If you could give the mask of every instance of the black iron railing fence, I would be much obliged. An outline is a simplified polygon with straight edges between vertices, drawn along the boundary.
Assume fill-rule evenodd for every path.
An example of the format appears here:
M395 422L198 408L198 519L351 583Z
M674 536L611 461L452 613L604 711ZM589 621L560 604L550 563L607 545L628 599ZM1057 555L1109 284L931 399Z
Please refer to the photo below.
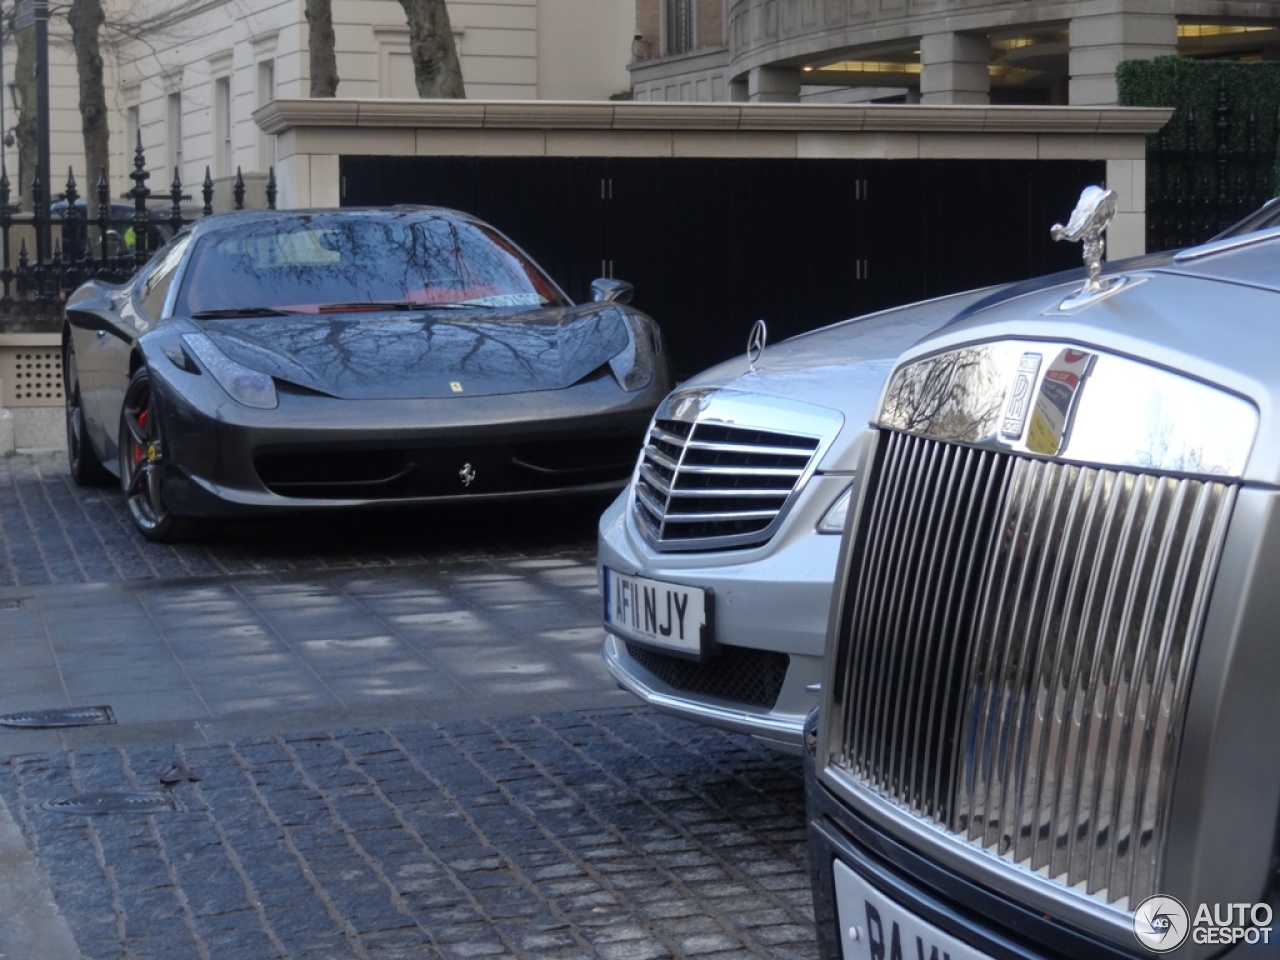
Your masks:
M25 214L12 201L12 188L6 172L0 171L0 316L35 316L56 310L68 294L86 280L97 278L119 283L135 273L167 238L198 217L213 214L214 183L207 167L201 189L202 207L193 208L176 171L167 193L157 195L146 185L150 176L139 137L130 176L135 185L123 196L129 203L112 203L105 176L96 182L96 214L90 217L88 204L82 201L73 172L69 170L65 188L44 214L44 185L37 179L32 185L34 213ZM234 210L244 209L247 184L239 168L232 186ZM266 182L266 205L274 210L278 188L272 168ZM49 260L42 261L29 250L51 249ZM51 243L37 242L43 230ZM151 205L158 197L161 206Z
M1276 138L1264 143L1263 125L1252 106L1243 118L1236 115L1225 84L1219 84L1217 100L1213 108L1212 137L1208 136L1193 104L1188 104L1179 123L1176 118L1156 136L1147 153L1147 237L1149 250L1173 249L1203 242L1254 210L1275 194ZM1236 128L1243 122L1243 131Z

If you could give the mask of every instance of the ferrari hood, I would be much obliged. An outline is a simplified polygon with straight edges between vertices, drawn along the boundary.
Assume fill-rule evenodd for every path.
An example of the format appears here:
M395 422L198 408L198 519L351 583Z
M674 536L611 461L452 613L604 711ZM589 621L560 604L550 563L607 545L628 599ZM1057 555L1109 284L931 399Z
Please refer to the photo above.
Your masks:
M562 389L578 382L626 348L629 336L626 312L615 304L593 304L523 312L484 310L439 310L428 313L390 312L201 320L199 326L228 357L250 368L299 386L345 399L397 399L495 395Z

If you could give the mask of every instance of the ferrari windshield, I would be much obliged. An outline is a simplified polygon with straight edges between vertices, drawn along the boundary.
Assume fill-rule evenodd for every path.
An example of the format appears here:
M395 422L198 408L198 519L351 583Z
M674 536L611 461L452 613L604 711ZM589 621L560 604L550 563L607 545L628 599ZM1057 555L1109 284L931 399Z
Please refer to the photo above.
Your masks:
M193 245L175 311L190 316L268 316L274 313L307 313L385 305L389 308L426 309L433 307L537 307L566 303L560 290L505 238L481 224L446 215L395 213L379 215L333 213L254 221L204 237Z

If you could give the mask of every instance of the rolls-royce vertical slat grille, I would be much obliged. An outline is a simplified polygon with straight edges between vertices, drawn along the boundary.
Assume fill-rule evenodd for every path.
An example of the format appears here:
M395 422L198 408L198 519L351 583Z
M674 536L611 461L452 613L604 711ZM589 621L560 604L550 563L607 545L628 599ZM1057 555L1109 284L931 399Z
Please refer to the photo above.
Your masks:
M981 558L990 552L989 536L994 525L987 515L998 500L1007 464L997 456L961 447L922 445L885 458L881 490L914 490L914 495L876 499L872 508L864 567L886 572L875 580L864 579L866 594L855 615L852 634L857 637L896 637L898 642L850 644L841 647L842 656L853 657L850 667L841 671L848 684L843 702L848 703L856 736L850 747L877 775L878 784L933 819L945 820L950 811L954 725L964 664L957 659L968 618L964 613ZM891 442L901 445L902 436L890 434ZM903 676L913 662L914 673Z
M1126 906L1155 891L1167 838L1168 809L1191 669L1236 487L1227 483L1059 463L885 431L869 484L837 640L838 766L873 791L978 847L1111 903Z
M764 542L812 462L820 438L707 421L689 422L655 419L635 477L635 515L656 544L672 549L742 547Z

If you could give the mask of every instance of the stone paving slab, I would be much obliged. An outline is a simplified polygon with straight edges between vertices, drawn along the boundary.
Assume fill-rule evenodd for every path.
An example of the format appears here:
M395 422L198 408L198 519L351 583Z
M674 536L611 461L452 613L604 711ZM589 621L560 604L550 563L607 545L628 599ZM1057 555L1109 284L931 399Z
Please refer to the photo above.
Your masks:
M600 605L592 557L580 554L546 558L494 557L441 564L354 569L313 576L299 573L0 589L0 648L7 669L0 671L0 719L26 712L97 706L112 708L118 728L13 729L0 723L0 755L110 742L225 738L250 730L276 732L330 725L478 716L500 704L502 712L529 712L634 702L610 680L599 654Z

